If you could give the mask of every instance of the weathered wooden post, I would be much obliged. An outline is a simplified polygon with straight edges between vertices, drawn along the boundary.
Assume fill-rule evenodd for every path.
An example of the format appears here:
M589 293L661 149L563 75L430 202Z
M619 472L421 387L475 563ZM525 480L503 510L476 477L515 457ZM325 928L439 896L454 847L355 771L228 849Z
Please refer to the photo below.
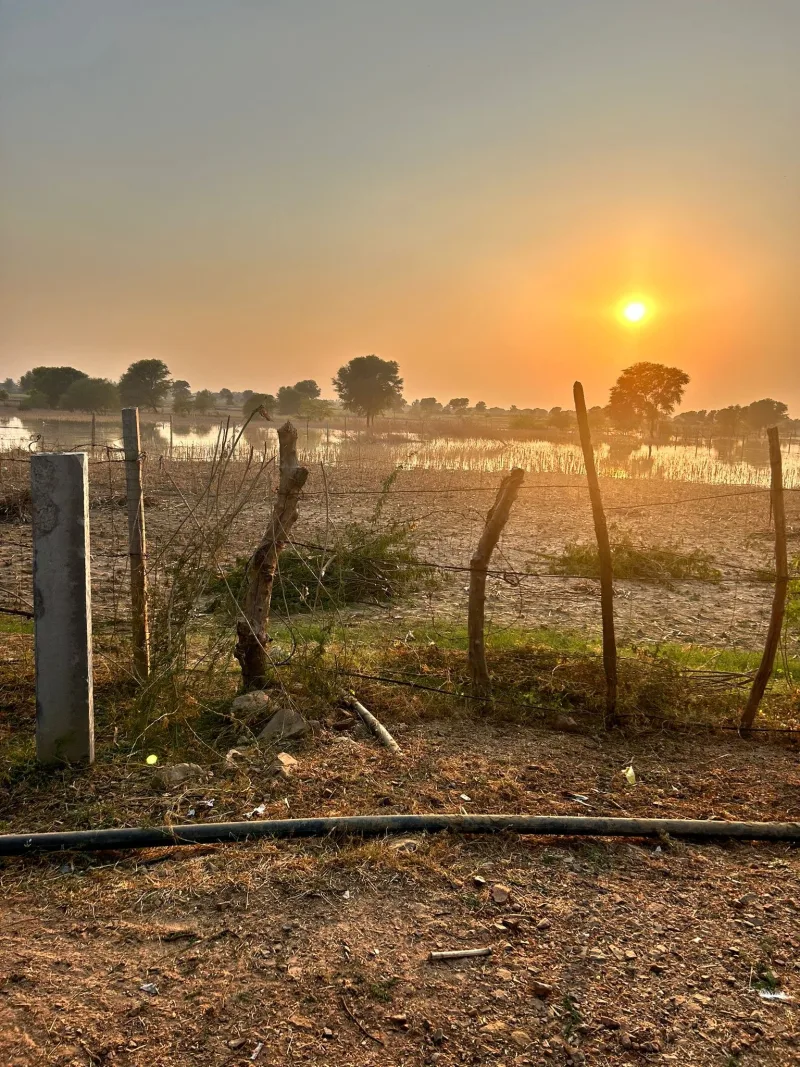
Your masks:
M237 623L237 639L235 655L241 666L244 689L262 688L266 681L270 661L267 649L270 639L268 633L272 590L279 555L288 541L290 532L296 520L299 497L309 473L307 468L297 463L297 429L288 421L278 429L280 478L278 491L270 523L261 541L249 562L246 574L246 586L241 607L241 615Z
M485 526L476 549L470 561L470 579L468 617L468 662L472 683L477 695L487 697L490 693L490 682L485 653L484 633L485 613L485 592L487 573L491 557L506 523L524 477L524 470L515 467L501 482L494 503L487 515Z
M95 451L96 447L96 414L93 410L91 418L91 445L92 455L94 456Z
M36 738L37 758L41 763L90 762L94 760L94 739L88 489L88 466L86 453L34 453L31 458L31 476L36 692Z
M613 724L616 714L618 682L613 600L614 599L612 558L607 526L596 468L586 405L582 384L574 382L574 397L580 438L586 471L599 557L604 672L606 677L606 724Z
M774 521L776 578L770 620L762 659L754 680L748 700L742 715L740 726L744 733L751 729L771 675L782 629L789 583L786 526L780 441L778 427L769 427L768 434L771 474L770 504L772 517Z
M147 584L145 567L146 547L144 504L141 474L142 466L138 407L122 409L123 441L125 463L131 596L134 672L140 682L148 679L150 664L148 612L147 603Z

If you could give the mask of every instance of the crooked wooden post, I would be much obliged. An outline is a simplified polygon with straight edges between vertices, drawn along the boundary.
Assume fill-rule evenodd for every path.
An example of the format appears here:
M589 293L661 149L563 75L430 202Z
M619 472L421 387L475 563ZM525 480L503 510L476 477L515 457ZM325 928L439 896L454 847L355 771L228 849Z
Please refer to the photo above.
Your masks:
M618 689L617 654L614 622L612 557L604 509L595 462L588 416L582 384L575 381L573 391L580 438L586 471L599 559L603 645L603 658L606 681L606 722L609 726L615 721Z
M470 561L470 577L468 619L468 664L473 687L478 696L489 697L491 689L486 659L484 634L485 620L485 593L487 573L493 552L506 523L524 477L524 470L515 467L502 481L493 504L487 515L486 522L477 547Z
M38 761L47 764L62 762L91 762L94 758L94 735L89 550L88 467L86 453L35 453L31 458L31 479L36 690L36 748Z
M139 681L144 681L149 677L150 659L146 569L145 571L146 549L144 502L142 483L142 463L138 407L122 409L123 442L125 463L132 621L134 672Z
M310 472L297 462L297 429L288 421L278 429L280 474L278 491L269 526L248 564L241 616L237 622L237 640L235 655L242 669L243 687L247 689L262 687L266 681L270 662L267 649L270 641L268 633L272 589L279 555L288 541L290 532L297 519L299 496Z
M772 517L774 521L776 578L771 613L764 650L740 724L742 731L747 732L751 729L771 675L783 625L789 581L785 509L779 432L777 427L770 427L768 431L771 477L770 501Z

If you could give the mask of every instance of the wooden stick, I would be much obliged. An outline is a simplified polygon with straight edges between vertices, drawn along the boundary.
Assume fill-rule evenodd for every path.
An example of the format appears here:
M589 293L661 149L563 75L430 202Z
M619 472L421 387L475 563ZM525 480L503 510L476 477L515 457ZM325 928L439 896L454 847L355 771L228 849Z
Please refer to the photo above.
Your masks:
M429 956L429 961L449 960L466 958L485 957L492 954L492 947L484 947L475 949L444 951L432 951Z
M742 715L740 726L743 732L748 732L752 727L762 698L771 675L783 625L789 581L782 466L778 427L769 427L768 433L771 473L771 490L770 501L775 530L775 551L776 579L770 620L762 659L754 680L748 700Z
M149 677L150 660L146 573L145 569L146 543L141 451L138 407L122 408L122 420L126 483L133 642L134 673L141 682Z
M574 382L574 395L579 432L586 471L599 557L604 670L606 678L606 724L610 725L615 721L618 683L617 670L617 652L615 636L613 599L614 599L612 558L607 526L594 457L587 411L582 384Z
M478 696L489 696L491 688L485 652L484 634L486 577L491 557L506 523L524 477L524 470L515 467L502 481L493 504L487 516L484 528L475 551L470 561L470 579L468 617L468 663L473 686Z
M244 689L261 688L266 681L269 664L267 648L270 640L268 633L272 590L279 555L287 543L291 529L296 521L299 497L310 471L297 463L297 430L289 420L278 430L280 475L279 487L270 523L262 540L250 560L247 571L247 582L242 605L242 615L237 624L237 640L235 655L241 666Z
M346 1014L364 1035L371 1040L381 1045L386 1045L383 1037L373 1034L367 1030L354 1014L348 1005L344 995L340 995L340 1001Z
M402 751L400 747L393 737L372 713L371 713L357 700L349 697L348 702L361 719L372 731L378 738L384 746L398 756L402 755Z

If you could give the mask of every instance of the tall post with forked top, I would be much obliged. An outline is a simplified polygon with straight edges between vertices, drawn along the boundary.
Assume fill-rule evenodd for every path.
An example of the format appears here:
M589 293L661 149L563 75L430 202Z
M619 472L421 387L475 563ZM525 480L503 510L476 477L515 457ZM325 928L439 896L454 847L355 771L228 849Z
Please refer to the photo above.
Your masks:
M504 528L524 477L524 470L515 467L502 481L493 504L489 512L477 547L470 561L470 575L468 621L468 661L472 685L477 695L487 698L490 694L490 680L486 659L484 638L485 616L485 594L487 574L492 555Z
M751 729L771 675L782 629L789 583L786 527L781 454L778 427L770 427L768 431L768 436L771 472L771 490L770 501L775 533L775 553L776 579L770 620L762 659L754 680L748 700L742 715L740 726L745 733Z
M145 514L142 481L142 459L138 407L122 409L123 438L125 463L132 621L134 672L140 682L148 679L150 667L149 632L147 599Z
M613 724L616 714L618 683L616 638L615 640L613 576L612 558L607 526L596 468L586 405L582 384L574 382L574 397L578 427L586 471L599 559L604 671L606 679L606 725Z
M267 649L270 639L268 632L272 591L279 555L287 543L292 528L298 517L298 500L309 473L306 467L299 465L297 455L297 429L288 421L278 429L279 451L279 486L270 522L264 535L249 562L245 578L246 584L238 622L235 655L241 667L244 689L262 688L266 682L270 661Z
M36 758L43 764L90 762L94 760L94 734L89 557L88 467L86 453L35 453L31 458L31 490L33 529L33 565L36 689Z

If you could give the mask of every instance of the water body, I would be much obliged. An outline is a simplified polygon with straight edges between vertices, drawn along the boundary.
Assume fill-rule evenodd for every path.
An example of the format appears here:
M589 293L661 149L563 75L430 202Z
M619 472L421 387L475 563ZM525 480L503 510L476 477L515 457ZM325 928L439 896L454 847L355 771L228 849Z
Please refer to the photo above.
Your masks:
M557 442L540 440L446 437L403 432L368 433L362 426L349 429L307 426L299 421L299 453L302 461L327 463L370 462L410 469L497 472L517 465L535 474L581 475L585 471L578 441ZM770 478L766 441L754 439L746 441L725 439L712 443L677 444L641 445L628 438L610 438L597 444L596 460L600 476L616 478L641 478L714 484L767 486ZM82 449L91 445L91 420L28 417L24 414L0 418L0 449L21 448L32 451ZM142 448L147 454L170 456L175 460L208 460L220 445L222 430L220 421L201 420L174 426L170 440L169 421L141 422ZM277 451L277 434L274 424L252 423L238 439L238 452L244 455L250 451L270 455ZM783 442L784 485L788 488L800 488L800 440ZM96 447L113 450L121 448L121 425L103 421L96 424ZM231 418L225 439L229 442L240 432Z

